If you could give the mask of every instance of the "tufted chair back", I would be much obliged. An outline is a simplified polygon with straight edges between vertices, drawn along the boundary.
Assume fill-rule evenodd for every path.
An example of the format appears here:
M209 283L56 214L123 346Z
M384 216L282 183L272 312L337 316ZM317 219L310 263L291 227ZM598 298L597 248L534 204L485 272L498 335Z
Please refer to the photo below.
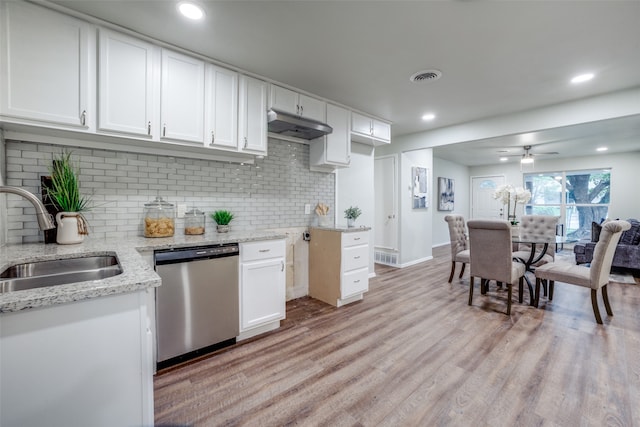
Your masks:
M464 217L461 215L455 214L445 215L445 220L448 224L451 246L451 251L452 259L455 259L456 254L469 248L468 243L466 227Z
M607 284L609 280L609 275L616 247L620 239L623 232L631 228L631 224L626 221L617 220L607 222L603 225L600 237L595 247L593 258L590 268L590 287L593 289L598 289Z
M525 215L521 217L520 228L520 235L523 239L530 238L543 238L548 239L550 243L547 249L546 253L555 259L555 245L556 227L560 217L545 215ZM527 245L520 245L520 249L524 249L523 246L529 246Z

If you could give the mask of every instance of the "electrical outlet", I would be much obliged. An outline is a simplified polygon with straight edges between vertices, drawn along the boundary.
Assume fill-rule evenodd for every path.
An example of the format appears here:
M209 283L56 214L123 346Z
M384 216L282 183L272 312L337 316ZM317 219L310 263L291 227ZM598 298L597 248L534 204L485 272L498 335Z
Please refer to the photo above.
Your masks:
M309 204L305 204L304 207L304 212L307 216L308 215L311 213L311 205Z
M178 204L177 207L177 218L184 218L186 210L187 210L187 205L185 204Z

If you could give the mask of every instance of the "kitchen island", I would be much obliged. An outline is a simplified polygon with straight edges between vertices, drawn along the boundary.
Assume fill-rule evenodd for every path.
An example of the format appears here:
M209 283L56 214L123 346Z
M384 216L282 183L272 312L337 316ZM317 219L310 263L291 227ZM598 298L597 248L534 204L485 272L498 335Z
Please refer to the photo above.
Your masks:
M110 278L4 293L0 296L0 425L81 425L102 426L125 425L153 425L153 341L152 330L154 289L162 284L159 277L141 253L162 249L281 238L282 234L260 231L196 236L179 236L155 239L135 238L123 240L86 241L78 245L37 244L7 245L0 248L0 271L19 263L53 260L94 255L116 255L123 272Z

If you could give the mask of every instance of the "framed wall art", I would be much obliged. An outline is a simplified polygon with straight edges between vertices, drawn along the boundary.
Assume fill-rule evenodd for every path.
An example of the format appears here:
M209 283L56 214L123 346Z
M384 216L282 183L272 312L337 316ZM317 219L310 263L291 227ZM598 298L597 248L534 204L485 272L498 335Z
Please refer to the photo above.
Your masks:
M443 177L438 177L438 190L439 194L438 205L438 211L454 211L454 179L447 178Z
M418 167L412 167L412 209L426 209L428 206L427 170L428 172L428 168Z

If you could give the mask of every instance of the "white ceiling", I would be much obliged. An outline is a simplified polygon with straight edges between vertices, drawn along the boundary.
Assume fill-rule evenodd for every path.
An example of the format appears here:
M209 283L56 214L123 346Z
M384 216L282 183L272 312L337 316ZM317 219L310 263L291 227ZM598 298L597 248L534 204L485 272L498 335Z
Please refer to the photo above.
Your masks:
M55 0L56 3L265 77L309 92L391 121L394 136L439 128L565 102L640 86L640 1L484 1L480 0L406 1L329 1L300 0L296 1L244 0L225 1L197 0L206 10L206 20L194 23L176 15L176 0ZM611 130L611 123L615 123L630 145L640 140L640 115L600 126L574 127L538 135L549 141L559 135L578 144L602 138L599 132ZM495 163L495 153L438 147L433 154L465 164ZM409 81L409 76L422 69L442 70L442 79L428 83L417 84ZM573 75L588 71L596 73L596 79L579 86L568 84ZM434 112L438 117L428 124L420 119L425 112ZM543 151L566 151L550 144ZM499 139L484 143L510 145Z

